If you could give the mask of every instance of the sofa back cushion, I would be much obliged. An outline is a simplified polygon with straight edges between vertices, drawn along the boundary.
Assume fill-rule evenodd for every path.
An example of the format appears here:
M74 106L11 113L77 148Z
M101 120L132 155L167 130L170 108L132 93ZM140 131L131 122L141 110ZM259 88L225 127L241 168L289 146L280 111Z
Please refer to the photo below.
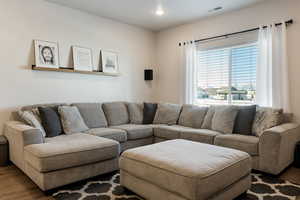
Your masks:
M283 111L282 109L278 109L267 107L257 107L256 113L252 129L253 134L259 137L260 136L262 135L265 130L273 127L276 126L280 125L283 121L284 116Z
M203 122L205 117L208 110L208 107L201 107L193 105L189 105L185 104L187 105L183 105L182 110L180 115L178 124L182 126L196 128L201 128Z
M126 103L122 102L112 102L110 103L103 103L102 106L104 112L109 126L115 126L129 123L129 116L127 108Z
M60 115L61 120L64 132L67 134L71 134L83 132L88 130L89 129L85 123L77 107L73 106L60 106L58 109L58 111Z
M143 124L152 124L157 110L157 105L158 107L157 103L144 103L143 114Z
M252 128L256 112L256 105L253 105L249 106L237 106L238 110L238 112L235 123L233 133L237 133L243 135L252 135Z
M143 122L143 109L144 105L141 103L127 103L128 110L129 114L130 122L132 124L142 124Z
M107 127L108 125L105 115L102 109L102 104L100 103L74 103L72 105L77 107L81 115L84 120L85 124L91 129L92 128L98 128Z
M42 124L46 133L46 137L53 137L63 134L63 129L61 124L60 117L58 111L58 107L39 107L38 109Z
M164 124L173 125L177 124L181 110L181 106L179 105L174 104L160 103L158 106L153 123L156 124Z
M211 126L212 126L212 130L220 132L226 134L231 134L233 131L234 126L236 117L238 112L238 110L237 106L215 106L214 111L215 109L214 113Z
M212 128L212 121L215 111L215 106L210 106L208 109L208 110L203 121L201 128L203 129L207 129L211 130Z

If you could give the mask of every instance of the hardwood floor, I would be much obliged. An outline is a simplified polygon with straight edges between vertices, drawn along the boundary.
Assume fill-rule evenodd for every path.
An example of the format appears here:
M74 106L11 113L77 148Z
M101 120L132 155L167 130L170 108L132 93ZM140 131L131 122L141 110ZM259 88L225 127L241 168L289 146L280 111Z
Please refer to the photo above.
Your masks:
M29 178L13 165L10 165L6 167L0 167L0 200L20 200L18 199L25 200L53 200L52 196L46 196ZM291 167L284 172L280 177L281 178L289 181L296 184L300 184L300 169L295 168Z
M25 200L53 200L53 198L44 194L29 178L13 165L10 165L6 167L0 167L0 199L3 200L20 200L18 199Z
M292 183L300 185L300 168L297 168L292 167L288 168L285 172L284 171L280 177L281 179L286 180L287 180Z

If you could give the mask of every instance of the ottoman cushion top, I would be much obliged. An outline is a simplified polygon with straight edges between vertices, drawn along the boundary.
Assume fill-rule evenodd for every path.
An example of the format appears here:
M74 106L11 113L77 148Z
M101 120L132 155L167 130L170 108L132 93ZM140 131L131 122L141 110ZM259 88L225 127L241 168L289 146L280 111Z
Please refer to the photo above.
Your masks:
M121 157L120 162L120 168L132 175L147 181L151 183L189 199L205 199L211 197L218 192L249 174L251 170L251 159L248 153L232 149L226 148L184 140L172 140L164 142L125 151Z

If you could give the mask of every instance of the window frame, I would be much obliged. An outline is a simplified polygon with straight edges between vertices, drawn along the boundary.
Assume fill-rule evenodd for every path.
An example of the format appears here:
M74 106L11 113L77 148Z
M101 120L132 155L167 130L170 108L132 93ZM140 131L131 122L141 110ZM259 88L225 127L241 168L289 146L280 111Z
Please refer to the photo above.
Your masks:
M252 46L256 46L257 48L257 57L259 52L258 41L254 41L256 42L249 42L242 44L229 46L225 47L215 48L208 48L202 51L218 50L227 49L229 53L228 58L229 58L228 63L229 67L228 74L228 88L232 88L232 50L236 48L240 48ZM232 99L232 93L231 89L230 89L228 93L227 101L225 102L228 102L223 104L228 105L235 105L239 106L246 105L255 105L256 101L256 98L254 97L253 101L248 103L234 103ZM192 104L203 106L217 105L221 105L222 104L214 103L206 103L202 104L196 103L199 98L197 98L197 91L195 91L195 94L193 102L195 102ZM196 84L196 88L198 88L198 81L199 79L197 75ZM198 57L201 51L197 49L197 55ZM256 64L256 70L257 68L257 62ZM255 80L256 81L257 79L257 75ZM258 59L258 58L259 57L255 58ZM255 90L256 92L256 87Z

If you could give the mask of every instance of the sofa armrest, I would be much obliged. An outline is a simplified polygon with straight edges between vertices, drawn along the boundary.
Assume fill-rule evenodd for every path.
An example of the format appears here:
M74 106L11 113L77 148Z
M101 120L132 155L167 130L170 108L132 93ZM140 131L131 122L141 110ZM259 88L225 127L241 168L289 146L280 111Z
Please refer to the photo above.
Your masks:
M259 166L260 170L273 174L277 175L278 174L292 163L294 159L294 152L296 144L300 139L300 128L299 124L291 123L286 123L281 125L265 130L263 134L259 137Z
M39 144L44 142L44 139L41 131L38 129L30 126L18 121L10 121L5 124L4 133L6 137L7 137L9 142L13 142L14 141L19 140L18 142L22 147L32 144Z
M22 170L25 172L24 150L24 147L28 145L35 144L39 144L44 142L44 139L42 134L40 130L30 126L18 121L10 121L5 124L4 129L4 134L8 140L9 144L9 157L12 162Z

